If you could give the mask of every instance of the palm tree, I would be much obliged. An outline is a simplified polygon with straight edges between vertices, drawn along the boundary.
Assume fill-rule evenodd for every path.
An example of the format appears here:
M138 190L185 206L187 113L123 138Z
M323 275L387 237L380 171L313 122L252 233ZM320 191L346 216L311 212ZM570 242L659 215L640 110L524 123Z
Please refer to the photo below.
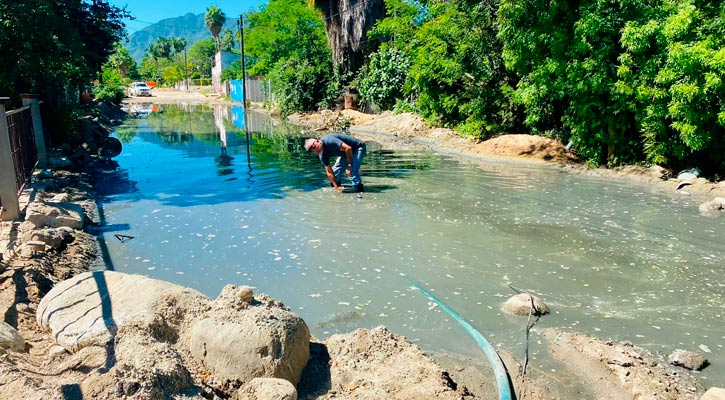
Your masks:
M378 42L367 42L367 32L373 27L376 22L385 16L386 9L384 0L310 0L314 5L324 13L328 41L332 50L334 63L341 66L342 74L354 74L364 63L365 57L376 50Z
M215 45L218 52L220 49L220 45L219 34L221 31L222 27L226 21L226 17L224 13L216 6L211 6L207 8L204 20L206 26L210 31L214 39Z
M172 48L172 42L169 38L165 37L158 37L156 42L151 45L149 51L153 57L157 59L160 58L169 58L171 54Z
M184 49L185 51L186 47L187 43L185 38L179 38L175 37L171 39L171 47L173 50L175 55L176 54L180 54Z

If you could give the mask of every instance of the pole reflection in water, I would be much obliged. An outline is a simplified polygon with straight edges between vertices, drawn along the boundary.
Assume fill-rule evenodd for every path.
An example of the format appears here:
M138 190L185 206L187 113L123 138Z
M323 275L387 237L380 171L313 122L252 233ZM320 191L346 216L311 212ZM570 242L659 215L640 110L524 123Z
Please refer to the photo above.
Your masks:
M213 106L214 110L215 125L219 134L221 144L220 148L221 150L221 154L215 158L215 161L219 175L231 175L235 171L231 167L233 158L227 154L227 136L226 129L224 125L224 119L223 115L228 111L227 107L217 104Z
M231 106L232 117L232 121L234 125L241 129L245 132L247 149L247 159L250 171L250 177L251 175L251 154L250 143L251 143L249 130L247 128L247 115L246 108L242 106Z

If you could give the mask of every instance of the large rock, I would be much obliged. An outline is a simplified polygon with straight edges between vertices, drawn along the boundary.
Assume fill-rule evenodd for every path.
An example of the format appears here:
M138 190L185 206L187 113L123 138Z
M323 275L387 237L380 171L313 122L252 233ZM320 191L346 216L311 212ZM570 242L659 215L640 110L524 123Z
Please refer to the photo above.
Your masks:
M702 354L695 352L677 349L668 356L668 360L671 364L692 370L701 370L706 366L708 362L706 358Z
M255 378L243 386L233 397L234 400L297 400L297 392L295 388L289 381L275 378Z
M0 321L0 348L12 351L19 352L24 351L25 347L25 342L23 338L15 328L3 321Z
M28 205L25 217L26 221L32 222L35 226L40 227L46 226L55 228L62 227L67 227L79 230L83 229L84 215L83 208L79 205L72 203L45 203L33 202Z
M131 320L152 320L158 315L168 323L178 323L180 319L191 318L206 308L210 299L199 292L167 282L142 276L109 271L96 271L81 274L59 283L41 300L36 313L36 318L39 325L51 331L57 343L72 352L91 345L104 345L113 338L119 327Z
M62 227L60 228L45 228L33 230L31 234L31 241L41 241L51 248L56 249L60 248L64 244L73 240L73 230L67 227Z
M721 388L713 387L709 389L708 389L706 393L704 394L700 400L725 400L725 389Z
M239 289L232 285L227 285L204 317L193 324L189 333L189 347L192 355L202 361L204 365L218 380L245 383L257 377L280 378L297 385L309 357L309 345L310 333L304 321L281 303L265 295L257 295L251 303L244 301L238 297Z
M503 306L503 310L510 313L518 315L529 315L530 311L534 315L542 315L547 314L550 312L549 308L539 297L525 293L521 293L510 298ZM534 309L532 311L532 298L533 300Z
M711 215L725 209L725 198L721 197L717 197L712 200L703 203L699 205L699 211L704 214Z

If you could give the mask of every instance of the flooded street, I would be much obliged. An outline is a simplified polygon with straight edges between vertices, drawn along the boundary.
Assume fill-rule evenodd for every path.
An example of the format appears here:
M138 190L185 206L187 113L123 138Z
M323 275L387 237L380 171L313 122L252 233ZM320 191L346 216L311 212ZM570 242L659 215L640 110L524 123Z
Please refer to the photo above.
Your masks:
M274 123L263 116L250 114L247 126L251 132L248 142L238 110L208 106L156 106L118 128L116 134L124 143L119 170L100 184L106 226L98 234L107 253L105 268L142 274L194 288L213 298L226 284L249 285L280 300L305 319L314 336L323 337L357 328L383 325L406 336L426 350L454 352L479 358L480 352L455 322L410 285L414 282L428 289L482 332L493 343L516 355L523 354L526 319L504 314L499 307L518 290L531 292L541 297L553 311L538 322L538 327L563 327L611 340L626 340L664 356L677 348L706 352L711 365L697 375L710 384L725 383L725 282L722 278L725 255L725 219L700 216L697 206L704 199L658 192L620 180L570 175L558 168L510 161L476 162L419 150L393 151L371 142L361 170L366 191L362 199L330 189L320 161L303 150L300 128ZM543 347L532 344L533 365Z

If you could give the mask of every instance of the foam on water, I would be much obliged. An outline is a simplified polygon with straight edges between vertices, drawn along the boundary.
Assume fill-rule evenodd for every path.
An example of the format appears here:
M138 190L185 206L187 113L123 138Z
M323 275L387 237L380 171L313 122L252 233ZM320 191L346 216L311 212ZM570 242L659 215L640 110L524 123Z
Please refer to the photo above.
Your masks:
M656 192L621 181L569 175L556 168L504 162L473 163L420 151L388 151L371 142L362 170L367 192L362 200L330 190L318 160L300 150L302 138L287 135L295 129L253 134L249 165L243 134L225 121L227 139L237 134L236 146L227 146L227 172L218 175L219 136L204 132L183 143L166 141L167 130L184 131L167 118L168 112L146 120L133 120L126 126L120 172L106 184L104 238L111 269L139 273L189 286L214 298L225 284L247 284L284 302L303 317L316 337L383 324L427 349L452 351L474 356L481 356L457 325L410 286L412 280L436 295L494 342L516 354L522 352L524 319L504 314L499 307L519 288L541 296L553 311L538 324L575 329L607 339L627 340L665 354L676 348L708 348L711 365L698 376L713 382L725 382L725 357L723 353L725 284L722 277L725 219L704 217L697 212L698 198ZM200 119L214 117L210 109L198 108L193 117ZM113 238L114 233L130 234L135 239L122 242Z

